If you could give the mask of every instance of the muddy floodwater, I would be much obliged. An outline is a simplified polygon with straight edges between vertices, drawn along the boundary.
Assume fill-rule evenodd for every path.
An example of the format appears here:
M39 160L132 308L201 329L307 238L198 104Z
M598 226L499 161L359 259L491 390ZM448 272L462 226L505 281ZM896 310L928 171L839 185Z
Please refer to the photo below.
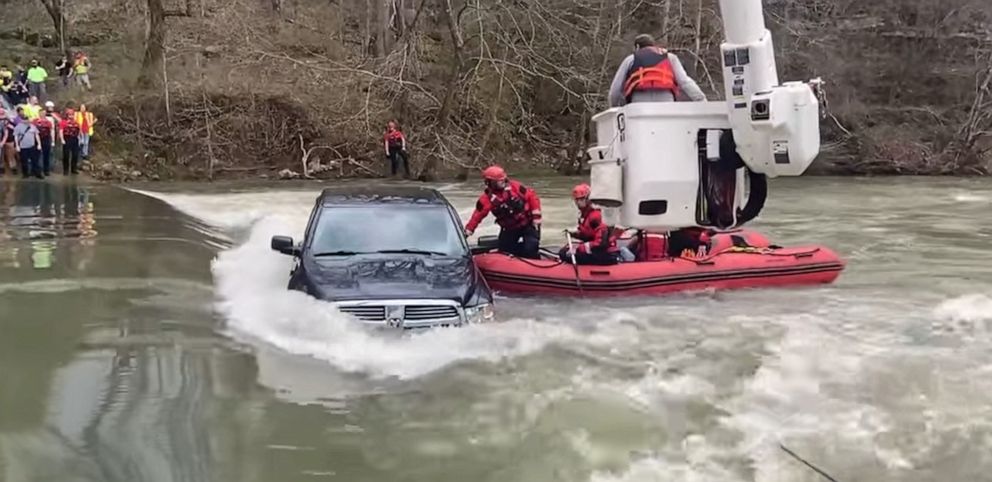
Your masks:
M840 481L992 481L992 182L985 180L808 177L772 181L769 205L754 225L778 244L820 243L835 249L849 264L836 284L823 287L693 294L620 300L497 299L497 324L395 336L366 332L321 302L285 289L291 261L267 248L272 234L300 236L320 184L109 185L66 181L0 181L0 481L132 482L413 481L437 482L652 481L825 481L782 450L782 444ZM545 245L559 244L558 232L577 217L567 195L576 178L532 181L545 203ZM480 185L473 183L437 185L467 219ZM478 234L495 234L491 221Z

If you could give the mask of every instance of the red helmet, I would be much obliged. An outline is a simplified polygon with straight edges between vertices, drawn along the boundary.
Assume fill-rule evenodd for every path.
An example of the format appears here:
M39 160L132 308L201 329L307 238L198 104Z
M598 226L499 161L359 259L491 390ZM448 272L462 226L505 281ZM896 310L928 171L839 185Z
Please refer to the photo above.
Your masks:
M584 199L589 197L591 193L591 187L587 184L583 183L578 185L574 187L572 191L572 195L573 199Z
M503 168L497 165L494 165L487 168L483 171L483 179L490 181L503 181L507 179L507 176Z

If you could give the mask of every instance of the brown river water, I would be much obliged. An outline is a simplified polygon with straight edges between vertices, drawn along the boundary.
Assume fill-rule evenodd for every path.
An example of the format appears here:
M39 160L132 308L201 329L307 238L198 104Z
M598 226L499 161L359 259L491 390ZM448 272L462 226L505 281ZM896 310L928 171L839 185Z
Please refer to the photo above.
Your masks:
M826 481L779 448L783 445L840 481L992 481L992 181L963 179L807 177L772 181L769 205L753 226L779 244L818 243L834 248L849 264L835 285L809 288L687 294L656 298L581 300L499 298L496 313L501 323L396 336L367 332L318 301L285 290L290 260L267 249L271 234L300 235L320 184L152 184L124 187L73 181L0 181L0 481L449 481L453 482L564 481ZM529 179L545 201L546 233L555 233L576 219L567 191L578 179ZM467 219L479 185L473 183L437 185ZM496 233L490 222L479 234Z

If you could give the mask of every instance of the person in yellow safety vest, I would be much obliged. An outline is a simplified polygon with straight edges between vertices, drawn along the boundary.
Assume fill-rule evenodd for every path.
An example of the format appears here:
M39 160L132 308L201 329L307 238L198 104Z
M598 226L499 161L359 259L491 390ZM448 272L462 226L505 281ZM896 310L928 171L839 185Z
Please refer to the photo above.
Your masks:
M87 56L82 52L78 52L74 61L73 68L73 73L77 79L78 84L85 87L87 90L91 90L91 86L89 76L91 65Z
M0 90L2 90L3 94L7 94L13 86L13 72L5 65L0 65Z
M82 159L88 159L90 139L94 132L94 124L98 121L92 112L89 112L85 104L81 104L78 111L75 114L75 121L80 127L80 154Z
M33 121L39 117L43 108L38 104L38 100L36 96L31 96L26 104L22 104L23 112L26 120Z

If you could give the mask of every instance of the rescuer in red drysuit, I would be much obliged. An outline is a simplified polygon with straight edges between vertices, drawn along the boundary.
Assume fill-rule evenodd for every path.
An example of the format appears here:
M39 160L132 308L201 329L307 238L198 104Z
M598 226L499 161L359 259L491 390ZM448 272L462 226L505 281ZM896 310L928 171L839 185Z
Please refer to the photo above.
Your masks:
M486 187L477 202L475 210L465 228L465 236L471 236L484 218L491 212L501 228L498 244L499 251L523 258L539 259L540 228L542 217L540 200L535 191L514 180L510 180L502 168L494 165L484 170L483 175Z
M601 210L593 206L589 199L592 190L588 184L581 184L574 187L572 194L573 199L580 213L577 230L571 233L580 243L575 246L575 260L577 264L590 265L612 265L618 262L619 253L616 232L603 221ZM567 245L559 253L560 259L565 262L571 262L571 254Z

